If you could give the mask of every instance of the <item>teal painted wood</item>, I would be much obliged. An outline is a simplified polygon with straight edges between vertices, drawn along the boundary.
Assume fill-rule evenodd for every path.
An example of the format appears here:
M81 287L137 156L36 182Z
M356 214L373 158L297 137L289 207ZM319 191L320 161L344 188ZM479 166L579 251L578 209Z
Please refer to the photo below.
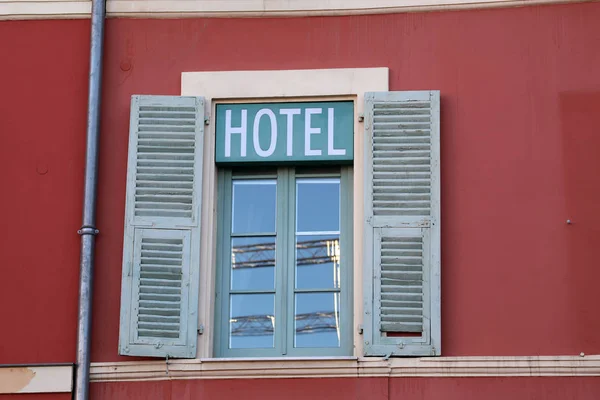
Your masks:
M304 162L349 162L353 160L354 105L352 101L337 101L336 102L280 103L218 104L216 108L216 153L215 158L217 164L235 164L257 162L261 163Z
M119 349L120 355L141 356L195 358L197 340L200 250L196 244L200 242L200 223L204 121L204 99L196 97L159 96L133 96L131 106L129 152L127 180Z
M280 355L278 349L282 340L278 320L275 324L274 348L246 349L229 349L230 295L231 269L231 248L232 206L233 193L232 189L233 179L232 169L220 169L218 176L218 215L217 238L218 246L216 284L217 289L216 298L214 352L216 357L275 357ZM277 174L264 174L248 175L235 178L245 179L253 179L278 178ZM276 299L281 291L278 277L280 273L276 266L276 282L275 290L276 294L275 307L281 302ZM280 251L276 251L276 265L282 265ZM284 246L277 236L276 243L276 250ZM278 181L277 194L279 199L281 189ZM277 224L276 233L281 229ZM260 292L253 289L252 293ZM274 311L277 315L277 307Z
M218 357L223 353L223 346L226 346L226 335L228 327L226 323L228 312L228 289L224 285L228 281L229 272L225 267L230 254L226 246L229 246L227 238L228 236L226 231L227 227L231 226L230 218L231 212L228 204L231 204L231 184L231 170L225 169L219 169L217 179L217 191L218 195L217 204L217 235L216 272L215 276L216 280L214 320L214 336L213 340L214 348L214 355Z
M288 236L288 254L286 258L291 268L286 269L287 279L287 312L286 316L287 334L287 352L283 354L294 357L313 356L345 356L352 355L352 289L352 236L353 222L352 203L352 193L351 167L342 167L342 172L333 174L301 174L300 177L340 177L340 254L343 261L339 294L341 299L340 324L341 328L340 347L336 348L319 347L303 348L294 348L295 310L294 306L295 302L295 278L293 268L295 261L295 253L294 249L295 243L296 189L295 180L297 176L294 169L289 169L289 180L290 184L286 203L288 211L286 232ZM330 289L324 292L331 293Z
M441 354L440 221L439 91L423 91L419 92L395 92L367 93L365 98L365 209L364 258L364 354L376 356L420 356Z
M346 312L342 313L341 318L341 325L344 330L341 339L341 347L344 351L345 355L352 355L354 347L353 338L354 340L354 307L354 257L354 208L353 195L354 191L353 172L353 168L348 166L341 169L341 215L342 219L340 243L340 251L342 259L347 261L342 267L345 269L342 273L341 280L342 289L341 293L342 305L346 307Z
M278 292L276 298L276 308L280 311L278 320L279 328L278 332L279 336L280 354L286 356L293 351L293 338L288 332L293 331L294 327L294 296L293 291L294 279L293 266L295 262L294 252L295 244L292 244L295 237L295 218L296 214L295 207L295 170L288 168L280 168L278 171L278 185L280 182L277 205L278 229L278 242L280 246L281 263L279 265L279 274L280 279Z
M301 176L328 177L341 177L341 219L340 242L342 259L344 263L341 274L341 306L342 310L340 319L341 333L339 348L294 348L294 298L295 276L294 272L295 258L295 185L296 174L294 168L278 168L277 173L276 271L275 320L274 349L230 349L228 345L230 297L229 283L231 278L231 235L232 174L230 169L221 170L218 176L219 197L218 201L220 217L218 221L217 297L217 311L215 315L215 357L335 356L352 355L352 236L352 167L343 167L341 173L314 174ZM248 179L269 177L269 175L244 175Z

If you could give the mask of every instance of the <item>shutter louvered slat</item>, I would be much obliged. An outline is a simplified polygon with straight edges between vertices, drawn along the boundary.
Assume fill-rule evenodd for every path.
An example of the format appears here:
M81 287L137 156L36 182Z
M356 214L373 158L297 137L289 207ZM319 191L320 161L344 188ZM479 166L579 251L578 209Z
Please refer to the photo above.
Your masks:
M381 327L381 332L422 332L423 310L422 287L423 282L422 259L423 253L421 236L408 238L382 237L381 244L381 305L380 309ZM412 305L389 303L383 304L387 300L392 300L397 297L413 300Z
M399 107L395 104L374 102L373 121L373 215L390 216L413 215L430 216L431 171L430 134L430 102L416 103ZM380 331L385 332L422 332L423 314L422 283L422 244L421 237L397 239L382 237L381 244L381 288L381 302L392 297L413 300L416 306L408 309L413 311L406 314L406 307L380 306ZM377 190L382 187L387 189L391 178L399 184L409 184L414 179L422 187L420 192L402 196L385 194ZM407 149L405 143L416 139L424 140L427 144L416 152ZM408 277L412 273L413 279L407 280L395 279L399 276ZM374 147L383 144L389 147Z
M202 98L167 96L133 96L132 103L124 255L120 344L119 353L125 355L191 358L195 357L199 277L199 213L201 206L202 153L204 118L204 106Z
M193 191L180 192L178 196L174 196L170 189L192 189L194 179L194 165L193 160L180 160L177 153L195 153L195 138L194 134L196 126L195 114L185 114L189 107L164 107L159 114L157 107L140 107L138 128L136 178L135 215L142 217L165 217L192 218L193 208ZM152 189L150 196L146 195L148 188ZM192 134L182 134L182 129ZM147 133L157 130L161 133ZM191 118L181 118L186 116L191 116ZM150 152L154 157L148 157Z
M424 148L419 152L415 153L402 147L403 142L418 137L429 140L430 116L423 111L429 112L429 102L414 104L419 108L407 107L389 107L386 103L375 101L374 105L373 118L373 164L373 209L374 215L400 215L404 212L410 215L421 215L425 216L430 214L430 200L409 201L384 195L375 189L382 187L386 187L391 179L396 181L400 178L409 185L412 180L417 180L429 194L431 190L430 180L431 160L429 148ZM391 149L374 146L382 143L395 147ZM416 127L423 129L415 131L411 129ZM417 115L410 113L414 110L418 111ZM395 127L390 131L390 127Z
M365 215L367 226L365 237L365 300L371 306L365 306L365 355L432 355L440 353L439 314L439 92L383 92L366 94L365 127L367 135L367 149L365 153L366 182Z
M134 308L133 321L137 335L136 341L140 343L167 340L169 345L184 344L186 332L182 324L188 311L186 301L189 297L189 292L186 285L190 266L190 232L183 230L170 230L136 229L136 243L134 253L134 279L138 284L133 293Z

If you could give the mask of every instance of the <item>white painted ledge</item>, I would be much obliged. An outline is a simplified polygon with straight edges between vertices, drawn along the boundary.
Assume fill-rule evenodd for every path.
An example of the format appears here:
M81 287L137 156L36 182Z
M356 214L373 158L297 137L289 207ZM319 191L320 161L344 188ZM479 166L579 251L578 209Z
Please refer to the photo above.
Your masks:
M424 11L446 9L465 9L495 7L503 7L572 2L581 2L587 0L368 0L249 0L107 0L107 16L120 17L179 18L203 16L208 17L262 17L285 16L340 15L369 14ZM0 0L0 19L35 19L88 18L91 10L91 0Z
M600 355L587 356L476 357L452 357L399 359L362 358L262 359L209 359L160 361L92 363L91 370L91 381L96 382L186 379L305 378L418 377L544 377L567 376L600 376Z
M73 381L73 365L32 366L24 365L22 366L0 366L0 394L39 393L68 393L72 391Z
M378 68L354 68L254 71L221 71L183 72L181 80L181 94L185 96L202 96L206 98L206 113L210 114L211 101L215 99L222 100L283 98L317 97L328 96L357 96L358 113L362 113L364 93L371 91L388 91L389 68L385 67Z

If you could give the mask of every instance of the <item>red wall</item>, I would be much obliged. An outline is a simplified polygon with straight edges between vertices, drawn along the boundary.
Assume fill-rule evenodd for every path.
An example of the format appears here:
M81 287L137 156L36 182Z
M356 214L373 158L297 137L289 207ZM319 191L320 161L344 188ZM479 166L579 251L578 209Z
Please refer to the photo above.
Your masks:
M129 104L131 94L179 94L181 71L285 69L389 66L391 90L440 89L442 94L442 338L444 355L515 355L600 353L600 318L594 307L599 304L600 214L599 206L600 138L600 2L564 5L486 10L362 16L273 19L109 19L106 27L98 220L92 361L125 360L117 351ZM4 189L1 199L3 232L0 248L3 275L0 281L0 316L11 326L0 333L0 363L55 362L74 361L75 349L79 237L75 233L80 224L87 83L89 21L0 22L0 135L1 177ZM422 388L419 379L409 380L423 400L449 389L462 394L461 380L441 380L434 389ZM526 383L524 391L537 391L538 383Z
M224 399L267 400L284 398L289 400L312 399L345 400L437 400L441 399L452 400L563 400L567 399L588 400L597 400L600 389L600 380L594 377L576 378L475 378L471 379L457 378L366 378L354 379L350 378L304 379L265 379L258 381L249 379L231 380L186 380L139 382L127 382L92 384L90 391L91 399L131 400L156 398L185 400L198 399Z
M79 239L76 232L81 223L83 170L85 142L87 85L88 21L30 21L26 22L0 21L0 201L0 228L0 319L0 363L48 363L73 362L75 358L76 324L77 312Z
M0 400L72 400L72 393L29 393L27 394L10 394L12 395L4 394L0 394Z

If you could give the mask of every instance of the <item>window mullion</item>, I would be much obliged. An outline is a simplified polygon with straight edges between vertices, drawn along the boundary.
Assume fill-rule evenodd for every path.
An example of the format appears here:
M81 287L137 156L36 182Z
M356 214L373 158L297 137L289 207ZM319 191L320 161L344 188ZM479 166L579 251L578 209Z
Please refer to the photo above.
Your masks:
M286 288L288 292L287 297L287 313L286 317L288 329L286 333L286 337L288 349L288 354L294 347L295 321L295 277L296 239L295 235L296 229L296 193L295 170L290 167L288 175L287 207L286 222L287 244L288 253L286 269L287 277L286 284Z
M277 178L277 209L276 230L277 234L276 239L276 293L275 297L276 321L275 325L276 347L282 356L287 354L287 320L286 316L287 312L287 292L286 288L287 276L286 266L288 257L286 223L287 213L288 171L284 168L279 168Z

